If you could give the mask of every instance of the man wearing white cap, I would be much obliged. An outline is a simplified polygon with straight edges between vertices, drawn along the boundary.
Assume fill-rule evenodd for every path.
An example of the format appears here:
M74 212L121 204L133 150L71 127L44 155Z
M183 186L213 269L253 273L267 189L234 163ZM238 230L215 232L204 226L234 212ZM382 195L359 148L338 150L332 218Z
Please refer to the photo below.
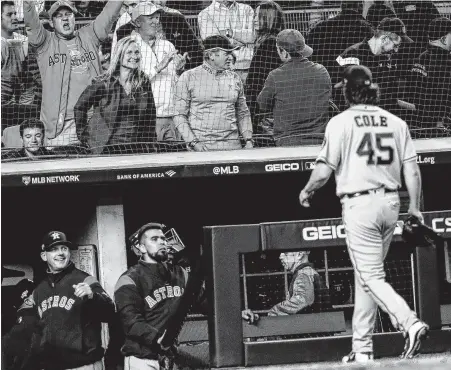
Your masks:
M217 35L226 36L232 45L237 47L235 54L237 58L235 69L244 83L246 79L250 66L253 57L255 36L253 27L254 11L250 5L233 0L213 0L211 4L199 13L198 18L198 25L201 38L204 40L208 37Z
M163 9L150 2L140 2L133 10L131 16L132 21L136 27L133 33L140 48L142 57L141 62L142 71L147 74L151 81L153 95L155 102L157 116L156 127L157 141L164 141L177 139L173 120L174 113L173 90L177 81L178 77L177 71L182 70L186 62L186 55L179 55L172 43L157 36L160 29L160 16Z

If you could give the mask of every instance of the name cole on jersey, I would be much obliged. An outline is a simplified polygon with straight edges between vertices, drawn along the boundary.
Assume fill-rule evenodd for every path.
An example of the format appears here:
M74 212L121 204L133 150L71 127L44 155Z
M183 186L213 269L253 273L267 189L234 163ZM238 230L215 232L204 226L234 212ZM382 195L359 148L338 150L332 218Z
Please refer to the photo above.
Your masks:
M181 297L184 293L184 289L179 286L173 286L167 285L157 289L156 289L150 294L145 297L145 301L146 301L150 308L152 308L160 302L165 300L169 298Z
M38 311L41 318L43 314L43 313L50 309L57 308L62 308L68 311L72 309L74 302L75 304L75 299L65 296L53 295L43 300L39 306L38 307Z
M353 117L358 128L359 127L387 127L387 117L383 116L379 116L379 120L375 119L375 115L357 115Z

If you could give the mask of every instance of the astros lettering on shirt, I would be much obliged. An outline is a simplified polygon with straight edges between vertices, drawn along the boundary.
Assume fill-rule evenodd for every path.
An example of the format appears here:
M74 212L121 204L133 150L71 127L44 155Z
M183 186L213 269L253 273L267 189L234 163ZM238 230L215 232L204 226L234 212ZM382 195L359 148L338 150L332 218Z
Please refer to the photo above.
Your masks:
M324 162L335 171L338 196L384 187L395 190L401 187L401 172L402 164L409 161L416 160L416 152L407 125L404 121L387 111L376 106L362 104L353 106L330 120L326 128L323 146L315 162Z
M38 307L38 311L41 318L43 314L43 313L52 308L58 308L56 307L62 308L68 311L69 311L73 308L72 307L75 302L74 298L69 298L66 296L55 295L49 297L42 301Z

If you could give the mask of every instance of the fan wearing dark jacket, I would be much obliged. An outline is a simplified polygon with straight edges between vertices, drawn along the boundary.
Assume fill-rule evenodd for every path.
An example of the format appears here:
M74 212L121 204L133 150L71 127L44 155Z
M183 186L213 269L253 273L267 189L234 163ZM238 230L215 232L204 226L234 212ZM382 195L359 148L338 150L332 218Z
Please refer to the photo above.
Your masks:
M75 120L79 140L88 146L94 154L119 154L141 152L148 152L147 146L153 148L153 144L156 140L155 127L156 114L155 105L150 82L140 67L141 53L134 39L127 37L118 42L112 56L109 69L102 75L95 79L91 85L82 93L74 108ZM94 106L94 112L92 117L88 122L88 111Z
M333 76L336 62L336 57L349 47L365 39L373 36L373 30L371 24L364 19L362 15L362 1L342 1L341 6L341 12L336 16L318 23L315 27L308 32L306 36L306 44L313 48L314 52L310 59L314 62L321 64L327 69L333 81L340 76Z

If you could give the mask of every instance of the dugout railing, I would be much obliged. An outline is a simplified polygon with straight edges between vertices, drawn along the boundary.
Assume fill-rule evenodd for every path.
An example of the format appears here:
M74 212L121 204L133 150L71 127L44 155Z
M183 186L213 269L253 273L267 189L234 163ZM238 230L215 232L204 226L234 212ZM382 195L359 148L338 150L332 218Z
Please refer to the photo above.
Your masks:
M339 334L343 331L341 311L313 313L296 315L286 318L262 317L262 322L251 328L241 320L242 303L240 289L240 259L242 254L267 251L312 250L319 248L342 248L345 244L344 237L329 231L341 224L341 219L324 219L258 224L204 227L204 252L205 264L208 268L207 275L207 289L209 293L210 309L208 320L210 359L210 367L215 368L241 366L256 366L304 362L337 361L351 349L351 335L333 335L311 338L303 338L283 340L249 341L243 338L264 336L319 333L330 331ZM414 306L420 318L428 323L431 328L429 339L423 344L422 353L437 353L451 350L451 330L443 328L451 324L450 316L451 304L442 304L441 299L444 288L450 290L449 277L449 253L446 242L451 236L451 210L434 212L424 212L425 223L431 226L442 235L445 241L443 245L413 248L411 252L411 258L413 278ZM404 339L401 333L379 333L374 335L374 341L376 356L381 357L395 356L403 351ZM407 215L403 214L399 219L393 242L392 248L411 248L401 242L400 230ZM303 235L304 228L314 228L325 237L307 241Z

